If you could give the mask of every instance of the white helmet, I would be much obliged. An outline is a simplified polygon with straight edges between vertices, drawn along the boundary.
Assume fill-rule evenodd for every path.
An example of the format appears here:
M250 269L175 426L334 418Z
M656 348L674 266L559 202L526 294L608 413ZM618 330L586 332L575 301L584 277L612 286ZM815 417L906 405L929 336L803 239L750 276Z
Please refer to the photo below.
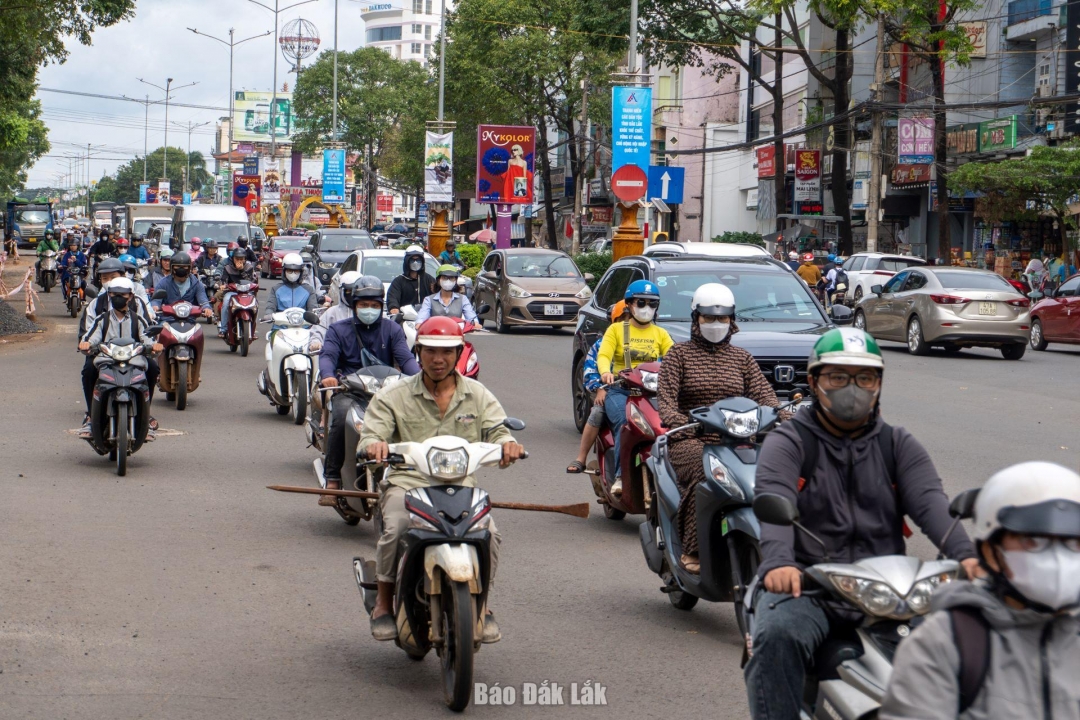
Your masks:
M419 254L424 254L424 250L421 246L414 244L407 246L405 253L406 255Z
M709 283L701 286L694 293L691 304L691 312L712 316L733 316L735 312L735 299L731 290L723 284L717 283Z
M348 271L340 274L339 282L341 287L345 287L354 283L362 277L362 273L358 271Z
M134 285L132 281L125 276L121 276L110 281L107 285L107 291L110 293L125 294L130 294L134 293Z
M794 261L799 259L799 253L793 250L788 253L789 260L790 260Z
M973 536L977 540L985 541L1001 529L1023 534L1080 537L1080 475L1069 469L1050 462L1034 461L1017 464L999 471L990 478L979 492L974 508Z
M303 269L304 261L300 254L296 253L288 253L283 260L283 271L291 270L295 271L299 271Z

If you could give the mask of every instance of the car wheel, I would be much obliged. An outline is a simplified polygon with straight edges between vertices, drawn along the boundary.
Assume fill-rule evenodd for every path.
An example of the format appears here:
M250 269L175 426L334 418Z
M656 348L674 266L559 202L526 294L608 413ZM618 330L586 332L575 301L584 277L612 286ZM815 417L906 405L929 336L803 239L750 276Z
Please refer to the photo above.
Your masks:
M1009 360L1020 360L1024 355L1027 348L1027 344L1013 344L1001 347L1001 353L1004 359Z
M924 356L929 353L930 348L926 343L918 316L913 316L910 320L908 326L907 339L908 349L910 354L918 356Z
M863 331L866 332L866 318L865 313L860 310L856 311L853 322L854 327Z
M1030 345L1033 350L1038 351L1043 351L1047 348L1048 343L1043 333L1040 320L1034 319L1030 331Z
M496 305L496 319L495 317L496 331L499 333L508 333L511 327L506 323L502 303Z
M861 286L860 286L855 289L853 297L854 303L857 304L862 300L863 296L863 290Z

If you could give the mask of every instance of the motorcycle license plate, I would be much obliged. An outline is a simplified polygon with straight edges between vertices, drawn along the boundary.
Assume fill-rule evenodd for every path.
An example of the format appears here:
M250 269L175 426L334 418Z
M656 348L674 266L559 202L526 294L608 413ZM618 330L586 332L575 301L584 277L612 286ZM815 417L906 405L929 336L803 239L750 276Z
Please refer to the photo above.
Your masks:
M562 315L563 313L562 304L545 304L544 309L544 313L546 316L557 315Z
M997 316L997 302L980 302L978 313L981 316Z

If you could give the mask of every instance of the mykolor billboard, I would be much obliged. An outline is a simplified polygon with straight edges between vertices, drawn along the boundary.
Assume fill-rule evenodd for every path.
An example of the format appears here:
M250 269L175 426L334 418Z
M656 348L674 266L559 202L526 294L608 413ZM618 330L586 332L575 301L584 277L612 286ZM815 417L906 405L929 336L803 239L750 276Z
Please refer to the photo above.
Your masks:
M476 186L477 203L503 203L532 204L535 143L535 128L526 126L479 125L478 130Z
M270 127L271 119L271 104L274 99L272 92L236 91L234 99L233 127L233 142L256 142L269 143L271 139ZM290 143L295 127L292 111L292 93L279 91L276 95L276 108L273 119L277 143Z

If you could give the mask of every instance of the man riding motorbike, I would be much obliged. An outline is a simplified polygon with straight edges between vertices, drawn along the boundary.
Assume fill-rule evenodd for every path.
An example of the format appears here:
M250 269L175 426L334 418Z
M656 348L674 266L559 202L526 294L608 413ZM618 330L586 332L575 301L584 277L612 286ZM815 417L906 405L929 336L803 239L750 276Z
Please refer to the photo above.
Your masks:
M239 235L235 243L244 251L246 261L254 264L258 262L258 256L249 246L248 238Z
M701 285L694 293L691 304L691 340L676 345L665 355L659 371L657 393L659 413L665 427L672 428L691 423L689 412L730 397L746 397L760 404L776 408L779 404L775 393L752 355L747 351L731 344L731 338L739 329L735 322L735 298L730 288L718 283ZM681 498L677 523L683 550L681 564L691 573L699 573L695 487L706 479L702 458L705 445L723 443L723 438L715 434L695 435L691 430L668 436L669 454L681 492Z
M794 251L790 251L788 254L788 260L786 263L789 268L793 271L797 271L801 265L798 252Z
M171 259L172 272L170 276L163 279L154 290L165 290L166 296L163 300L153 300L151 304L154 309L159 310L164 305L171 305L181 302L188 302L200 308L204 317L210 317L212 313L211 306L204 287L199 279L191 273L192 261L187 252L178 252Z
M196 269L200 272L210 273L222 263L222 259L218 252L218 245L216 241L212 239L208 239L203 246L205 251L195 262Z
M1080 601L1080 474L1048 462L1024 462L997 472L979 492L974 508L973 527L981 566L988 577L972 582L957 581L944 585L932 596L933 611L898 647L888 689L878 716L883 720L930 720L1035 717L1080 719L1080 623L1076 617Z
M103 291L95 298L87 303L81 316L78 334L80 338L86 333L94 318L103 313L108 311L109 306L108 295L104 290L110 281L125 275L124 267L117 258L106 258L98 267L99 277ZM136 295L134 301L136 311L141 314L147 325L151 324L152 309Z
M171 267L174 251L168 248L162 248L159 253L158 267L150 272L144 280L144 285L147 290L153 290L162 280L171 275Z
M140 342L155 354L161 350L161 346L145 333L150 323L137 306L139 301L134 297L134 284L127 277L117 277L107 282L106 291L101 297L107 298L108 308L95 317L79 343L79 351L88 354L82 371L82 380L86 410L84 421L79 433L81 437L89 437L91 430L90 410L99 370L94 364L91 350L100 344L120 338L129 338ZM150 405L159 373L159 368L152 354L148 353L146 375L149 388L148 406ZM157 428L157 421L150 418L151 436Z
M443 265L451 265L462 270L465 268L465 264L459 253L456 250L456 244L452 239L445 242L445 249L439 256L438 261Z
M484 430L493 427L506 419L502 406L492 393L477 381L466 378L454 370L465 342L457 322L445 317L433 317L418 327L417 344L422 372L376 394L367 409L360 445L370 459L384 461L389 453L389 442L421 442L437 435L454 435L471 442L481 442ZM428 486L429 480L418 474L395 467L382 482L379 503L384 529L376 550L377 599L371 617L372 634L378 640L393 640L398 634L392 611L398 544L410 521L403 499L408 489ZM485 441L502 445L501 468L522 457L523 449L504 426L494 430ZM488 609L484 614L482 643L497 642L501 636L493 615ZM492 523L491 579L496 575L500 537ZM467 487L475 487L475 477L469 476L460 483Z
M144 245L144 239L142 235L133 234L130 244L129 254L133 256L137 260L142 260L148 263L151 259L150 253Z
M628 286L624 295L628 315L622 322L612 323L606 331L596 360L603 384L610 385L616 381L619 372L646 362L653 362L666 355L674 343L667 331L653 323L660 304L659 288L649 280L636 280ZM608 389L605 401L605 411L615 439L614 458L620 458L621 429L626 420L626 402L629 395L627 390L621 386L613 386ZM616 480L612 485L612 494L619 496L622 491L621 468L617 468Z
M822 277L820 268L814 262L814 257L813 253L807 252L802 257L802 263L796 270L796 274L812 289L816 288Z
M99 239L90 247L90 255L95 257L101 255L113 256L117 255L115 243L110 238L110 232L108 228L103 228L99 234Z
M221 285L218 291L216 300L221 300L221 305L219 331L219 337L225 337L229 321L229 301L236 293L226 289L228 284L254 283L255 272L254 265L246 260L247 254L244 248L238 244L230 250L230 259L222 265L221 280Z
M830 329L816 342L808 361L809 382L814 404L768 434L759 455L754 492L779 494L797 504L803 525L826 543L824 548L793 528L761 523L761 561L758 573L766 590L756 597L752 657L744 670L751 712L754 720L799 717L806 672L816 650L832 633L842 632L851 620L802 594L802 568L830 559L852 563L868 557L905 554L903 515L910 516L933 542L941 543L946 556L959 560L970 576L979 570L973 547L964 530L958 527L946 538L951 522L940 478L924 447L905 429L887 425L878 413L884 361L874 338L855 328Z
M477 315L469 299L456 291L460 274L459 270L452 265L446 264L439 267L437 271L438 292L424 298L416 318L417 325L434 316L447 316L463 319L468 323L478 323Z
M399 313L402 306L407 305L415 305L419 307L425 298L434 292L435 280L424 270L425 258L423 250L416 245L412 245L407 249L403 262L403 272L393 280L386 295L386 302L389 313L393 315Z
M303 261L300 255L296 253L290 253L283 258L283 265L282 282L272 292L266 304L266 310L264 318L268 319L276 312L290 308L302 308L306 311L313 310L318 304L316 293L312 287L301 283L301 278L303 267Z
M79 245L79 241L76 236L72 235L67 238L67 249L60 258L59 262L59 266L61 270L61 286L64 298L67 299L68 293L68 282L72 269L86 267L88 261L85 254L81 252Z
M60 251L60 245L52 230L46 230L43 238L37 245L36 251L37 259L35 263L35 276L40 278L40 268L42 259L46 251L51 250L58 255Z
M321 386L327 388L339 385L338 376L351 374L364 366L364 349L385 365L397 365L405 375L415 375L421 371L409 347L400 325L382 316L383 281L374 276L363 276L352 284L348 293L343 293L343 298L351 302L354 317L334 323L326 333L319 359ZM345 394L334 400L324 467L324 474L328 488L340 488L341 468L344 462L345 424L352 403ZM322 496L320 505L333 505L336 499L331 496Z

